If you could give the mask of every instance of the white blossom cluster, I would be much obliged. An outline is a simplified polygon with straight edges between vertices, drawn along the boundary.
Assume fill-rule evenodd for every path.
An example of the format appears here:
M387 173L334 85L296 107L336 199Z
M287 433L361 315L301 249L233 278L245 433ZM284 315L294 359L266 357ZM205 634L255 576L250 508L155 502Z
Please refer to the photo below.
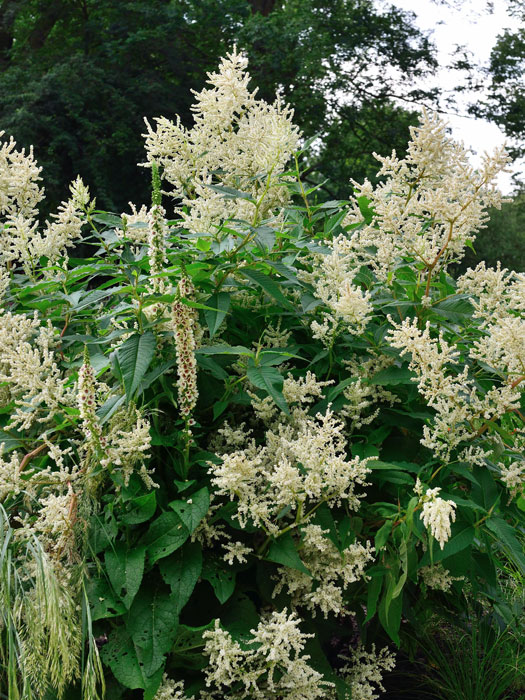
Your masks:
M498 263L496 268L490 268L482 261L474 268L469 268L457 281L457 293L465 293L471 296L470 300L474 308L474 316L480 319L487 325L497 319L525 311L525 273L510 272Z
M115 229L115 233L118 238L130 240L137 246L147 245L151 234L150 231L149 220L150 214L144 204L138 211L134 203L129 202L131 213L122 213L121 217L123 224L122 228Z
M326 618L330 612L336 615L350 612L345 608L343 598L344 592L349 585L366 577L364 573L367 564L374 560L373 554L374 548L367 541L365 545L358 543L352 544L340 551L326 535L330 532L322 529L319 525L310 524L302 529L302 541L300 549L300 557L311 575L288 567L279 567L277 581L273 594L276 597L284 588L291 595L293 607L304 606L315 615L319 608Z
M173 188L170 194L181 203L178 209L190 231L213 233L220 224L229 219L246 220L253 224L270 217L288 200L287 190L279 181L291 153L296 149L300 133L292 122L293 111L278 100L272 105L256 98L256 91L250 91L246 57L235 50L221 60L218 72L208 74L209 87L195 94L196 100L192 108L194 115L194 126L187 130L178 119L174 122L164 118L156 119L156 129L147 124L146 145L149 163L158 163L162 176ZM228 187L245 193L244 197L226 197L213 186Z
M429 529L431 534L438 542L442 550L451 535L451 522L454 522L456 518L456 503L451 500L445 500L438 496L441 489L437 487L433 489L427 489L423 494L423 488L418 478L414 490L418 496L419 495L422 506L422 511L421 518L425 527Z
M216 621L215 628L204 632L203 636L206 641L204 652L209 658L209 663L205 670L207 686L213 689L226 691L232 700L323 700L332 684L323 680L323 676L308 664L309 656L304 653L305 642L313 635L302 633L299 627L300 620L294 612L288 614L285 608L282 612L274 612L266 619L261 620L256 629L250 630L251 637L240 644ZM213 697L225 697L213 693Z
M358 429L373 422L379 413L379 407L374 407L380 402L392 405L400 401L397 396L380 385L373 384L367 381L380 371L392 365L395 360L387 355L375 354L367 358L359 356L343 361L350 374L355 380L344 389L343 394L347 402L341 410L341 414L348 419L352 429Z
M418 573L422 578L426 586L432 589L445 592L449 592L454 581L459 581L464 579L464 577L453 577L440 561L439 563L421 568Z
M382 684L384 672L393 670L395 666L395 655L386 647L376 654L375 645L372 645L371 651L366 651L360 642L356 649L352 650L350 656L341 656L347 663L341 668L340 673L351 688L351 700L376 700L381 696L375 692L374 684L380 692L386 691Z
M406 319L399 325L389 318L394 327L389 333L388 339L392 346L401 350L401 355L411 354L409 368L415 372L419 390L430 406L436 410L432 425L424 425L424 438L420 441L441 459L450 460L452 451L463 442L471 442L477 435L480 420L489 421L498 418L511 410L519 407L521 394L518 388L509 382L501 382L481 395L474 379L469 376L469 369L466 364L457 374L452 368L458 363L460 353L457 347L449 344L440 332L438 339L432 337L429 323L423 331L418 328L418 319ZM471 350L471 355L476 356L478 345ZM470 453L465 452L463 456L467 459Z
M330 311L322 313L322 323L315 320L311 323L313 337L320 340L326 345L330 345L342 324L345 331L359 336L364 330L372 313L370 293L361 289L353 280L359 269L362 259L360 252L345 235L341 235L326 243L331 250L327 255L318 254L313 257L312 270L299 272L299 278L313 285L316 296L324 302Z
M295 378L290 372L283 380L282 394L288 405L292 407L292 416L298 417L304 414L304 410L317 399L322 396L323 388L334 383L333 380L322 381L318 380L314 373L308 370L305 375ZM249 389L247 392L252 399L251 404L257 418L266 424L278 423L283 421L283 416L271 396L260 397Z
M508 466L502 463L499 464L501 472L500 477L510 491L512 498L525 491L525 459L521 459L513 462Z
M193 700L194 696L188 697L184 692L184 683L181 681L177 681L170 679L166 673L163 676L162 682L153 699L154 700Z
M61 204L57 214L53 214L50 221L46 221L43 231L39 231L39 224L37 218L37 207L43 197L44 191L39 185L41 168L35 162L32 149L27 155L24 150L17 151L12 137L8 142L2 142L0 148L0 216L6 217L0 235L0 260L3 264L20 262L28 275L34 275L39 260L43 255L54 265L62 257L67 258L67 248L76 242L80 235L85 211L94 208L94 200L90 202L90 196L87 188L79 177L70 186L71 197Z
M419 127L411 127L411 137L405 159L399 159L394 151L390 157L374 156L382 163L378 175L386 178L374 188L367 180L362 186L354 182L356 193L352 200L352 210L346 220L346 224L361 223L364 219L359 207L359 197L366 196L373 211L372 222L357 229L351 234L355 244L361 251L370 250L368 262L380 280L389 281L399 257L421 263L431 273L444 269L451 260L461 259L467 243L474 240L476 232L485 225L488 218L486 209L491 206L500 207L502 198L494 183L496 176L507 168L508 156L503 149L496 150L493 155L485 154L479 170L474 170L469 162L468 153L462 145L453 141L447 133L447 125L436 115L423 112Z
M0 216L9 216L18 214L23 217L31 219L35 216L38 204L43 199L43 189L39 185L41 168L37 164L34 158L32 147L27 155L24 150L18 151L14 140L11 136L8 141L2 141L0 148ZM4 135L5 131L0 131L0 138Z
M15 409L11 416L10 425L21 430L27 430L36 423L41 424L49 424L63 405L70 406L74 404L74 394L68 386L68 379L64 377L55 360L56 334L51 325L41 325L36 311L33 319L25 315L0 311L0 384L6 383L7 393L0 398L7 403L14 401Z
M275 535L280 531L279 514L285 506L300 519L308 516L308 508L324 500L331 505L344 501L348 508L356 511L364 494L356 494L356 488L365 486L369 460L356 457L350 460L346 459L346 439L344 435L344 423L329 410L323 415L318 413L314 419L299 410L291 422L277 424L275 429L266 430L266 443L261 446L252 438L247 437L245 447L222 455L222 464L208 463L217 495L226 495L237 502L236 518L243 527L250 521Z

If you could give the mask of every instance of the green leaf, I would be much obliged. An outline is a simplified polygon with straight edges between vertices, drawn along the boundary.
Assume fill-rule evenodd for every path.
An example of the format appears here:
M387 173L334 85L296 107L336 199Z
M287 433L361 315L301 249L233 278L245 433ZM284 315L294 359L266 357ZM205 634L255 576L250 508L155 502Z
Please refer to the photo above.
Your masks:
M364 622L367 622L372 619L375 614L377 607L377 602L382 589L384 574L384 570L374 571L372 569L367 572L372 578L371 582L368 585L367 606L367 614Z
M128 525L139 524L148 520L151 519L155 512L157 506L156 501L156 493L153 491L149 493L135 498L133 498L130 502L131 509L121 517L122 522Z
M117 597L105 577L101 577L94 579L90 579L87 585L87 589L91 610L91 617L93 621L120 616L126 612L126 608L122 602Z
M207 662L206 658L202 652L205 643L203 639L203 632L214 628L214 619L207 624L199 627L193 627L185 625L179 625L177 636L172 647L170 655L170 663L177 667L189 668L198 670L206 666Z
M268 365L254 367L249 367L247 371L247 377L256 387L261 389L271 396L277 405L285 414L289 415L289 409L282 393L283 381L283 377L276 368Z
M431 559L431 550L428 550L421 559L420 566L428 565L432 563L436 563L468 547L473 541L475 534L475 528L470 525L460 523L456 523L452 528L452 536L444 546L443 550L438 546L432 548L433 555Z
M115 357L124 385L128 402L133 397L153 358L156 346L155 336L150 330L143 334L134 334L123 343L115 352Z
M196 356L200 354L205 355L223 354L230 355L247 355L251 357L255 357L254 351L242 346L230 346L222 344L223 345L207 346L199 347L195 352Z
M181 500L173 501L168 505L180 516L191 535L209 510L210 498L208 489L204 487L191 495L186 501Z
M268 226L263 225L254 229L255 235L255 241L258 247L263 253L267 253L272 250L275 243L276 237L276 231Z
M291 303L283 294L278 283L273 279L260 271L247 268L240 268L238 272L257 284L272 297L278 301L282 306L293 311L294 307Z
M209 558L204 565L202 573L202 578L210 583L219 602L223 605L231 596L235 589L235 573L222 567L222 562L217 561Z
M141 658L144 673L149 677L162 666L175 638L178 625L178 616L176 612L176 606L169 595L150 591L142 591L133 604L129 614L128 627L133 643L142 650Z
M145 547L135 547L128 549L127 545L123 542L118 542L113 549L106 551L105 558L106 570L112 585L115 591L128 610L139 589L143 576L144 571Z
M375 540L374 544L376 551L380 551L385 545L391 533L393 524L391 520L387 520L381 527L377 532L375 536Z
M128 689L142 689L146 691L144 697L152 698L159 687L164 670L162 666L150 676L144 671L144 652L139 646L135 644L126 628L121 626L113 630L109 636L108 643L102 647L101 656L104 663L110 667L116 679Z
M255 204L255 203L251 196L247 193L240 191L228 186L222 186L207 184L206 186L210 189L223 195L225 199L245 199Z
M179 515L174 512L165 512L151 523L149 530L143 538L141 544L146 546L149 559L152 564L158 560L169 555L183 545L190 535L189 531L181 519Z
M396 585L391 573L388 576L388 584L378 609L378 613L379 619L383 627L390 637L398 646L400 645L399 630L401 619L403 596L393 598L392 594Z
M8 452L14 449L20 448L23 445L17 439L4 432L0 430L0 445L3 445L4 452Z
M209 329L210 339L214 336L228 312L230 305L230 295L225 292L218 292L209 297L206 301L206 305L213 308L213 310L204 310L204 316Z
M361 213L366 223L366 224L370 224L372 220L375 213L373 207L370 206L370 200L364 195L357 198L358 205Z
M172 556L161 561L159 566L163 579L170 587L177 614L179 614L182 609L189 599L201 574L202 568L202 550L200 544L196 542L188 542Z
M498 537L499 543L509 556L519 568L524 576L525 574L525 558L522 546L515 535L515 530L511 525L501 518L491 517L486 522L487 527Z
M287 532L271 543L269 550L265 558L269 561L275 562L300 571L309 575L311 575L299 556L291 533Z
M399 547L399 558L401 563L402 569L402 573L395 586L392 592L392 599L397 598L401 593L406 581L408 572L408 562L407 545L406 540L402 540Z
M100 211L92 215L92 220L98 223L101 223L109 227L122 228L123 223L121 217L117 215L107 212Z
M369 384L380 385L412 384L412 380L416 378L416 375L405 366L402 367L392 366L377 372L373 377L369 379Z
M467 295L457 295L443 300L432 306L432 311L436 314L454 323L463 323L472 317L473 308Z

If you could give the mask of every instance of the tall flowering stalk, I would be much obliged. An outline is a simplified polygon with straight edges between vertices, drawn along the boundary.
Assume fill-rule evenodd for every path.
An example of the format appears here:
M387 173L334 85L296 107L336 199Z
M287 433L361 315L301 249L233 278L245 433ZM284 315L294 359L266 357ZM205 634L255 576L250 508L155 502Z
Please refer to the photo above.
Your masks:
M190 296L194 289L190 279L182 278L178 285L179 298L174 302L172 311L173 327L177 358L177 383L180 412L185 423L185 458L187 464L189 447L191 440L191 427L193 423L192 412L195 407L198 398L197 381L197 365L195 355L195 349L196 345L194 331L195 316L192 308L184 304L182 299Z
M84 356L84 361L79 370L78 377L78 394L77 398L80 415L82 419L82 429L86 438L89 447L95 448L95 451L100 451L105 445L105 441L96 411L95 380L94 370L90 362L89 356L86 349Z
M154 293L162 293L166 292L164 280L159 277L163 270L166 259L166 244L165 240L166 234L165 211L161 204L161 185L157 163L152 163L152 182L153 186L152 205L148 217L148 235L150 272L152 276L151 282Z

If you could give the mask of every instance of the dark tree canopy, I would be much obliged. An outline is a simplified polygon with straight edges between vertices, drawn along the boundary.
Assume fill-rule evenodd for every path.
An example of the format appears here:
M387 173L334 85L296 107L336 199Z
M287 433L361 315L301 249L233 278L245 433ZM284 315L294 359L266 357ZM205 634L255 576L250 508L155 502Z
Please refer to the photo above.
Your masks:
M337 144L337 158L333 165L324 156L323 147L310 165L312 178L318 181L324 176L338 183L326 187L345 197L351 177L359 180L376 172L371 150L389 151L394 147L402 151L415 115L393 104L401 75L403 87L401 97L409 104L425 96L410 87L411 81L436 68L432 44L414 25L412 15L390 6L380 10L373 0L133 0L5 0L0 5L0 127L13 135L21 146L33 144L44 174L49 201L54 204L65 196L67 183L79 173L96 194L100 206L119 211L130 201L147 201L148 175L135 165L143 159L143 117L180 115L184 123L191 124L190 89L202 89L205 72L214 69L219 59L235 42L250 55L250 71L264 98L273 100L278 90L295 109L295 119L307 137L320 133L324 143Z

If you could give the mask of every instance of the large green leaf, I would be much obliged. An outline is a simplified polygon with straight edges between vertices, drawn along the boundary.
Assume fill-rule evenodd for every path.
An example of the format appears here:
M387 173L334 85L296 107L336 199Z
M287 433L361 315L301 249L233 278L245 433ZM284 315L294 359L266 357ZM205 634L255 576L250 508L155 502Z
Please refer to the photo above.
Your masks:
M130 509L121 518L122 522L129 525L135 524L139 524L148 520L154 515L156 508L156 495L155 491L150 491L152 492L133 498L129 503Z
M128 689L145 689L144 698L153 698L161 682L164 669L162 666L149 676L145 671L144 652L133 640L128 630L121 626L116 628L110 633L108 643L102 647L101 654L103 662L110 667L117 680Z
M161 574L165 582L170 586L177 613L181 613L180 612L189 599L201 574L202 568L202 550L200 544L196 542L188 542L172 556L164 559L160 563L160 568Z
M249 367L247 371L247 377L256 387L263 390L272 397L275 402L284 413L289 414L289 409L282 392L284 378L276 368L268 365Z
M140 543L145 545L149 559L152 564L158 560L169 555L183 545L188 538L190 533L188 529L177 513L173 512L165 512L152 522L148 531Z
M454 323L463 323L468 319L472 317L473 309L472 305L467 295L456 295L443 300L432 306L432 311L439 316Z
M405 366L401 367L391 366L376 373L369 381L370 384L379 385L388 385L411 384L416 375Z
M169 652L175 638L178 625L178 615L175 602L169 595L148 590L143 590L135 600L130 611L128 623L128 628L134 644L141 649L142 663L145 674L149 677L162 666L165 659L165 655Z
M266 559L300 571L309 575L310 573L302 561L298 553L291 533L287 532L271 543Z
M156 346L155 336L150 330L143 334L134 334L129 338L116 350L115 359L117 365L123 381L128 401L132 398L140 384L153 358Z
M500 545L514 562L520 569L523 575L525 575L525 557L522 546L516 537L515 530L511 525L501 518L495 517L491 517L486 522L487 527L497 536Z
M223 605L231 596L235 589L235 573L225 568L222 561L208 558L203 567L202 578L210 583L219 602Z
M475 527L464 523L457 523L451 527L452 537L445 543L443 550L434 542L432 548L426 551L421 560L420 566L428 565L432 562L436 563L465 549L472 543L475 535Z
M387 575L387 586L378 609L378 613L379 619L383 627L393 641L398 645L400 644L399 631L402 610L403 596L399 595L394 598L393 594L396 587L396 582L391 572Z
M101 619L105 619L119 616L125 613L126 609L123 603L118 598L106 578L102 576L99 578L93 578L88 581L87 588L91 611L91 619L94 621Z
M280 303L284 307L291 310L295 308L291 303L283 294L278 283L272 278L260 271L248 268L241 268L238 272L261 287L266 292Z
M225 185L221 186L208 184L207 187L218 193L222 194L225 199L245 199L255 204L255 203L250 194Z
M210 497L208 488L204 487L193 494L186 500L182 500L172 501L169 505L180 517L191 534L197 527L208 511L210 503Z
M177 635L170 654L170 663L177 667L196 669L200 669L207 665L207 660L203 653L204 644L203 635L204 631L211 630L214 626L214 619L207 624L199 627L192 627L185 625L179 625Z
M144 569L145 548L135 546L130 548L123 542L118 542L112 550L107 550L105 554L105 559L106 569L112 585L115 591L128 609L139 589L143 577Z

